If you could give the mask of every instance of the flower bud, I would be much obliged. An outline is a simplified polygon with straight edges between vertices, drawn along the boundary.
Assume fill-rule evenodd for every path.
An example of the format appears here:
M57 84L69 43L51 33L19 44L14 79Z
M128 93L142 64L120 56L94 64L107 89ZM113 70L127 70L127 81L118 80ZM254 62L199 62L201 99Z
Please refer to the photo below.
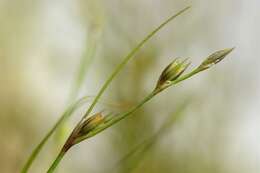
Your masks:
M180 77L181 75L187 68L190 64L190 62L187 62L187 59L183 60L180 59L182 58L177 58L165 68L161 74L156 86L156 88L159 88L164 85L170 82L172 82Z
M233 51L234 48L229 48L231 49L226 49L218 51L212 54L202 62L200 66L198 68L199 71L205 70L218 63L222 60L232 51Z

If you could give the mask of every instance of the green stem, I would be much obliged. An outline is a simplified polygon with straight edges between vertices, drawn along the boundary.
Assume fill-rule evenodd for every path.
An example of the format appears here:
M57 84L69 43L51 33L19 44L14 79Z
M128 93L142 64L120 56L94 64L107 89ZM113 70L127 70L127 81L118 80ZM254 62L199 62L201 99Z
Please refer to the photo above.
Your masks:
M106 129L118 122L127 117L131 115L135 112L146 103L150 100L156 95L160 92L155 91L157 92L152 92L148 95L140 102L135 106L125 113L121 114L120 114L116 116L112 119L99 128L91 132L86 136L80 137L75 141L75 144L80 142L88 138L92 137Z
M99 91L97 95L88 109L82 118L76 126L77 127L81 122L85 120L86 117L90 114L93 109L104 92L112 81L116 76L123 68L128 62L143 46L146 42L150 39L161 29L171 21L186 11L191 7L189 6L180 11L174 15L170 17L151 32L133 49L130 52L123 60L114 70L112 73L105 82ZM139 108L145 103L148 101L154 96L155 92L153 92L149 95L142 101L144 102L142 102L125 114L122 115L110 122L107 126L100 130L98 131L100 132L129 115L131 114ZM93 136L98 133L98 132L92 135Z
M100 131L98 131L91 136L93 136L98 133L113 125L114 124L130 115L136 111L147 102L150 100L159 93L169 87L167 87L162 90L155 90L152 92L147 96L138 104L130 110L127 112L111 120L105 127L105 128L100 129ZM191 77L201 71L198 70L196 69L174 81L172 83L170 86L178 83Z
M135 112L146 103L152 99L155 96L163 90L156 91L158 90L155 90L152 92L144 98L144 99L131 109L125 113L120 115L119 115L106 123L105 125L98 129L94 130L94 131L89 133L88 135L81 138L77 138L77 139L74 144L78 143L97 134L106 129L110 127L116 123L127 117L131 115ZM49 170L51 170L52 172L47 171L49 172L47 173L52 173L53 171L55 169L66 152L61 152L57 157L51 166ZM176 84L191 77L197 73L199 72L199 71L195 69L195 70L187 74L173 82L173 84ZM60 156L61 154L62 156Z
M87 97L83 97L73 104L69 106L65 112L64 112L60 118L55 124L50 131L46 134L42 140L35 148L31 154L23 167L21 171L21 173L27 173L30 167L37 156L49 138L54 132L64 121L66 119L72 114L75 110L76 109L84 103L90 98L86 96Z
M21 171L21 173L27 173L32 163L35 159L36 157L39 153L42 148L47 141L48 139L57 128L63 121L66 117L64 116L62 116L56 123L53 127L45 136L42 140L36 147L33 151L32 153L23 167Z
M145 97L142 101L127 112L122 114L120 114L106 123L102 126L101 127L94 130L87 135L77 139L78 140L74 143L78 143L88 138L92 137L106 129L123 119L134 113L136 111L147 102L150 100L159 93L166 89L167 88L171 86L181 82L187 79L200 72L200 71L198 68L196 69L185 75L184 75L171 83L170 85L166 86L166 87L159 90L155 90Z
M93 136L98 133L102 131L116 123L121 120L132 114L145 104L147 102L153 98L156 94L159 94L156 92L152 92L146 97L138 104L134 107L124 114L120 115L108 123L106 127L101 129L100 131L96 131L96 133L93 133L92 136ZM47 172L48 173L52 173L58 165L68 149L64 150L63 148L62 150L56 158L52 164ZM77 143L85 139L78 138L77 141L74 142ZM65 148L67 147L62 147Z
M66 151L62 150L58 155L48 170L47 173L53 173L62 159L66 153Z
M173 81L171 85L169 86L176 84L185 80L200 72L201 72L201 70L197 68L195 69L189 73L178 78L177 80Z
M119 116L114 119L108 124L107 124L106 128L103 128L102 131L111 126L117 122L125 118L130 115L136 111L147 102L154 97L157 93L153 92L146 97L141 102L126 113ZM67 150L68 152L68 147L65 151L63 148L52 164L48 170L47 173L52 173L58 165L63 157L66 153ZM81 141L85 139L78 138L75 142L76 143L80 142ZM92 136L99 132L101 131L96 131L96 133L92 135ZM67 147L62 147L65 148Z
M89 115L104 92L114 78L121 70L127 63L139 50L145 43L155 35L158 31L175 18L177 17L190 8L190 6L185 8L169 18L155 29L150 33L131 51L115 69L109 77L101 88L93 102L85 114L82 119L83 120Z
M85 53L82 57L79 64L79 69L75 76L75 80L74 85L73 84L69 95L68 100L69 103L73 101L74 101L77 96L81 86L84 82L84 78L93 58L95 53L100 33L98 32L99 33L94 33L94 35L89 39L88 40L89 45ZM23 167L21 171L21 173L27 173L33 162L47 141L50 137L55 131L58 127L62 126L66 120L71 114L67 115L63 114L58 120L48 133L47 133L41 141L36 147L31 154ZM62 128L60 129L64 128L64 124Z

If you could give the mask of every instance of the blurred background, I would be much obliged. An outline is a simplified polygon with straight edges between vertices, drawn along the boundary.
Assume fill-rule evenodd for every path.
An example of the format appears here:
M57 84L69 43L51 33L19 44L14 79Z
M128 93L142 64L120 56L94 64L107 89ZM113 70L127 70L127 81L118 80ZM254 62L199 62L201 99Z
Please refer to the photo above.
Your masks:
M104 173L108 172L127 173L258 173L260 169L260 96L259 89L260 81L259 72L260 15L259 10L260 4L259 0L220 0L216 1L200 0L134 0L128 1L110 0L0 0L0 149L0 173L14 173L19 171L33 149L57 120L68 104L85 95L94 96L114 68L133 47L147 34L168 17L187 6L192 5L191 9L169 24L147 43L129 63L113 82L102 99L103 104L99 104L94 112L105 110L124 110L136 104L153 89L163 68L175 57L190 57L194 67L210 54L218 50L235 46L236 48L225 60L216 66L158 95L133 116L128 118L98 135L72 148L63 159L57 171L61 173L78 172ZM85 104L68 121L47 143L29 172L45 172L57 154L68 133L80 118L89 105Z

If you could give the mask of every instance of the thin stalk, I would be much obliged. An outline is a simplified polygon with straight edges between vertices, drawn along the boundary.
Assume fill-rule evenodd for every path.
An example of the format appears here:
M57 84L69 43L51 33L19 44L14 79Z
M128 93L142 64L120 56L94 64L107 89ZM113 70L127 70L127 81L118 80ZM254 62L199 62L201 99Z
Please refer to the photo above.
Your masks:
M223 51L223 50L213 54L208 58L198 67L186 75L180 76L188 66L190 64L185 64L185 61L183 61L178 64L174 66L167 66L165 70L161 73L166 75L167 79L161 78L163 79L161 85L157 84L154 90L149 94L140 102L135 106L128 111L127 112L109 117L103 122L86 133L85 135L81 133L82 128L84 124L80 124L80 123L84 123L85 114L80 122L74 129L61 151L61 154L64 150L66 151L74 145L79 143L88 138L92 137L127 117L131 115L135 112L146 103L159 93L163 91L169 87L183 81L204 70L219 62L221 60L229 53L234 49L228 49ZM93 107L99 98L102 94L104 90L115 75L119 72L121 67L125 65L123 60L123 64L120 64L109 79L107 83L101 88L101 92L99 94L95 99L92 104L92 108L90 108L86 113L90 112ZM60 153L55 160L50 168L53 172L54 170L60 162L61 158ZM171 77L177 75L177 78L171 80ZM87 119L85 122L91 123ZM175 72L172 75L171 70ZM176 66L179 65L181 66Z
M89 45L88 45L87 49L82 57L80 61L78 70L75 76L75 80L72 85L69 95L68 99L68 103L70 104L74 101L77 96L80 89L84 81L84 78L93 58L95 54L95 52L97 45L98 39L100 34L98 33L97 33L89 39L88 40ZM58 120L54 125L47 133L37 146L35 148L27 160L23 167L21 171L21 173L27 173L33 162L40 152L47 141L54 132L60 127L61 131L64 127L65 129L65 124L64 124L71 114L62 114L60 118Z
M180 77L176 80L172 82L170 86L176 84L185 80L202 71L197 68L195 69L189 73L184 75Z
M118 122L127 117L131 115L135 112L146 103L154 97L157 93L153 92L148 95L140 102L128 111L126 113L120 114L116 116L105 124L99 128L91 132L86 136L80 137L74 142L77 143L78 143L88 138L92 137L106 129Z
M189 6L185 8L184 8L174 15L170 17L151 32L133 49L130 52L123 60L114 70L112 73L105 82L99 91L97 95L88 109L82 118L76 126L77 127L84 121L91 112L97 103L104 92L112 81L116 76L123 68L134 55L142 48L145 43L149 40L161 29L171 21L186 11L191 7ZM152 92L152 93L148 95L145 99L136 106L134 107L129 111L127 113L117 117L110 122L105 125L107 126L103 126L103 128L95 130L95 132L93 133L89 133L93 135L86 137L88 138L102 131L111 126L117 122L123 119L137 110L144 104L157 94L157 92ZM55 160L56 161L59 158L59 154ZM51 166L55 169L56 168L56 164L55 167ZM55 164L55 163L56 162L52 163Z
M91 64L94 58L100 34L98 31L94 31L89 34L88 38L86 41L87 46L83 53L83 55L81 56L77 70L73 79L74 81L72 84L68 98L68 104L69 104L74 101L75 101L84 82L88 71ZM67 121L68 118L66 118L59 124L56 132L58 145L59 144L62 144L63 142L66 138L67 133L64 133L64 131L67 132L67 130L69 127L69 125Z
M99 131L94 131L97 133L93 133L92 136L93 136L98 133L113 125L114 124L119 121L134 113L136 111L153 97L156 93L153 92L146 97L138 104L126 113L119 116L114 119L104 128ZM61 151L56 158L52 164L47 172L48 173L52 173L58 165L63 157L66 153L66 151L71 147L67 148L66 143L65 144ZM75 141L75 144L80 142L85 139L79 138ZM88 138L91 137L90 135ZM64 150L65 149L67 150Z
M39 153L42 148L49 138L63 121L71 115L78 107L82 105L87 101L88 101L89 97L83 97L73 104L69 106L65 112L64 112L60 118L52 128L44 137L42 140L35 148L24 165L21 171L21 173L27 173L32 163L35 159Z
M58 155L51 166L48 170L47 173L51 173L54 172L54 171L62 159L66 153L67 152L62 150Z
M159 93L163 91L165 89L174 84L176 84L191 77L199 72L199 71L195 69L191 72L187 74L172 82L172 84L160 90L154 90L149 94L141 101L135 106L125 113L117 115L102 126L90 132L89 132L87 136L79 137L74 141L73 145L77 144L86 139L92 137L110 127L120 121L131 115L137 111L141 107ZM53 172L55 168L56 168L62 158L58 158L60 157L60 154L56 157L56 158L52 165L51 166ZM66 144L65 144L60 153L62 153L63 151ZM70 145L69 148L71 147ZM67 148L66 151L68 150ZM50 173L49 171L48 173Z
M92 137L106 129L118 122L132 114L136 111L142 106L150 100L159 93L161 92L170 86L177 84L191 77L199 72L201 72L196 69L191 72L187 74L182 76L176 80L171 83L171 84L164 88L159 90L155 90L148 95L140 102L135 106L125 113L121 114L120 114L116 116L112 119L106 123L102 126L90 132L89 133L87 136L84 136L80 138L78 138L76 143L80 142L88 138Z
M50 131L46 134L42 140L35 148L31 154L23 167L21 171L21 173L27 173L30 167L37 156L49 138L56 129L64 119L66 117L61 117L56 123Z
M188 6L174 15L169 18L155 29L150 33L131 51L115 69L109 77L101 88L93 102L85 114L82 119L83 120L89 115L95 106L99 99L102 95L111 82L115 77L127 63L139 50L146 42L150 39L162 28L171 21L186 11L191 7L189 6Z

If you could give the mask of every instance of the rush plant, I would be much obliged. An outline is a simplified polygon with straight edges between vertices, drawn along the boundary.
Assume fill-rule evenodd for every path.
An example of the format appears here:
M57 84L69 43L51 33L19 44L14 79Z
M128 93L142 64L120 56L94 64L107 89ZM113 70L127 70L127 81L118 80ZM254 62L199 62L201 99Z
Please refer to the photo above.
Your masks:
M196 68L190 72L184 75L182 75L189 65L191 63L185 60L176 59L165 68L161 74L154 90L153 90L141 101L136 105L131 108L127 111L122 113L114 114L106 114L98 113L88 118L83 118L74 129L70 136L55 160L47 172L49 173L53 172L60 161L69 149L73 146L91 137L92 137L115 124L120 121L131 115L135 112L146 103L154 97L169 87L177 84L183 81L188 79L196 74L205 70L209 68L213 65L216 64L226 57L234 48L229 48L231 49L226 49L218 51L214 53L208 57Z
M122 120L131 115L153 98L160 93L171 86L174 86L179 83L189 78L198 73L210 68L210 67L224 59L233 49L224 49L216 52L206 58L200 65L189 72L184 74L187 69L191 63L188 59L176 58L164 69L159 77L158 81L147 96L143 98L140 102L129 109L123 112L117 113L110 113L98 112L91 116L89 116L103 94L106 90L109 85L117 75L124 67L134 56L143 46L146 42L154 36L157 32L171 21L189 9L190 7L185 8L169 18L151 32L133 49L130 52L114 70L104 83L94 99L92 103L85 113L82 118L77 124L66 141L56 158L50 167L47 172L51 173L55 170L66 153L74 146L89 138L94 136L108 128L114 125L118 122Z

